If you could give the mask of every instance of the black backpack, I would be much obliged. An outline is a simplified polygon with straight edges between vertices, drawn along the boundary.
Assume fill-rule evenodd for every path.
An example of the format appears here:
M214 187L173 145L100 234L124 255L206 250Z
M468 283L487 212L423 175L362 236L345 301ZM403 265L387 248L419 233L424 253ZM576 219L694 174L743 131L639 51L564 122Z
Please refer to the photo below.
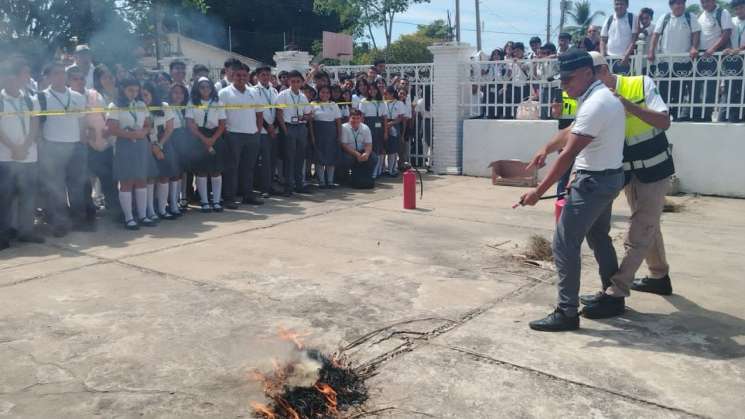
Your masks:
M627 17L629 25L632 31L633 31L633 26L634 18L632 13L627 13ZM605 31L608 32L609 29L613 19L613 16L610 16L606 21L605 27Z

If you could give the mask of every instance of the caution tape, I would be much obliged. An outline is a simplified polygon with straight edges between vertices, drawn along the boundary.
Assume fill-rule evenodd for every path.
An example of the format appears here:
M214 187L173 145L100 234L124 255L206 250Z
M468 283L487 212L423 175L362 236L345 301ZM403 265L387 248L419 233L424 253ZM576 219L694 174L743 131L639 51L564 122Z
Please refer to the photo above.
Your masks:
M142 112L153 112L171 110L184 110L189 108L202 110L211 109L236 110L249 109L281 109L296 108L310 106L325 105L319 101L302 104L252 105L247 104L243 105L222 105L216 106L198 105L177 105L116 108L100 108L102 107L68 110L24 111L4 112L0 112L0 117L11 116L32 116L30 117L51 116L81 115L131 111ZM341 105L352 105L354 102L326 102ZM367 101L367 103L382 103L386 104L394 101L384 101Z

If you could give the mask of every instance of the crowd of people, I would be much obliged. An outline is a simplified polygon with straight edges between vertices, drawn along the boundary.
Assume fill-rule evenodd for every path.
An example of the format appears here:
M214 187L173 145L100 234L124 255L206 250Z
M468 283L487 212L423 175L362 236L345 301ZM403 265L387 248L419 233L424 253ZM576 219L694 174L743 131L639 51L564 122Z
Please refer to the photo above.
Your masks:
M241 204L262 205L267 197L312 193L312 188L336 188L341 183L357 188L373 188L376 177L397 177L407 161L412 138L413 94L405 76L384 80L385 62L377 62L365 72L335 81L318 65L305 74L295 71L274 73L269 65L252 69L234 57L226 61L219 80L211 80L209 68L195 64L189 81L185 62L171 61L168 72L127 71L122 65L95 65L88 45L77 45L71 65L58 61L47 64L35 81L30 66L20 54L3 62L0 119L0 250L8 247L12 241L43 243L46 233L61 238L72 230L93 231L100 211L109 212L129 230L157 226L160 221L179 219L193 204L203 213L238 209Z
M615 58L610 67L615 74L629 74L631 58L635 55L644 61L643 74L647 74L647 64L654 74L665 75L658 83L661 94L670 106L674 120L707 122L712 120L716 103L726 103L727 114L714 119L743 122L745 115L741 108L743 101L743 80L735 80L728 84L717 85L716 74L743 74L743 60L723 60L721 65L715 60L702 60L694 67L694 60L699 57L711 57L716 54L733 55L742 54L745 50L745 1L733 0L730 4L735 16L717 4L716 0L700 0L701 14L695 15L686 10L686 0L668 0L670 11L655 19L654 10L645 6L637 13L629 12L629 0L615 0L613 10L600 26L590 25L585 36L575 40L570 33L559 33L558 45L542 42L539 37L531 38L527 47L521 42L507 42L503 48L493 49L488 61L513 61L507 65L496 65L482 70L484 80L509 80L510 87L474 88L471 117L515 118L517 105L531 97L543 103L543 118L550 117L546 110L553 101L560 101L559 91L528 83L532 80L545 80L558 72L558 63L530 63L535 59L555 58L573 46L584 51L596 51L607 57ZM692 81L694 74L708 74L709 80ZM685 106L692 103L710 106Z

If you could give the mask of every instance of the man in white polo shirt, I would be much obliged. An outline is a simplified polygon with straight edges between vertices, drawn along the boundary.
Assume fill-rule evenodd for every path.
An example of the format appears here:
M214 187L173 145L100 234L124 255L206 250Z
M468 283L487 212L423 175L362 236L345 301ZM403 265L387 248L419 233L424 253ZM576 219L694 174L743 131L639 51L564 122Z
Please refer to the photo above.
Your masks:
M278 155L279 149L279 131L276 125L276 110L273 106L278 94L277 90L270 84L271 76L271 67L267 66L262 66L256 69L256 73L258 82L255 88L257 99L268 107L264 109L261 136L261 148L260 153L261 157L260 180L261 190L263 198L268 198L273 192L272 183L275 164L274 163Z
M628 0L614 0L614 13L606 19L602 27L601 34L600 54L618 57L622 57L622 61L617 64L615 70L624 73L628 72L629 68L629 58L633 53L636 39L638 36L638 23L633 14L627 11L629 4Z
M226 137L229 150L224 175L225 183L223 191L226 209L238 209L237 196L240 176L243 182L243 189L242 194L244 203L255 205L262 205L263 201L254 194L253 187L255 168L260 149L260 135L263 118L263 109L259 107L261 104L252 88L247 85L249 69L245 64L239 62L233 64L233 83L219 92L219 100L227 106L233 106L244 107L239 109L227 109Z
M719 69L717 57L709 58L714 54L729 48L733 26L731 16L727 10L720 8L715 0L701 0L702 12L697 19L701 27L701 39L699 49L702 58L697 65L698 73L715 75ZM700 106L695 108L692 117L696 121L710 121L718 93L718 80L708 80L706 81L698 81L694 83L694 99L697 104L703 102L708 105L703 111Z
M562 89L570 96L578 99L579 107L575 121L568 131L562 131L536 154L530 166L541 167L550 153L562 150L558 158L538 187L522 196L520 203L524 205L535 205L543 194L574 164L576 176L569 189L564 209L558 223L553 244L553 252L559 278L558 285L559 301L556 310L543 319L529 323L532 329L540 331L557 331L576 330L579 326L578 308L581 267L581 245L586 237L602 272L615 272L618 268L617 257L609 234L613 200L617 197L624 184L623 157L625 119L624 106L603 83L596 79L592 57L586 52L574 48L559 56Z
M292 71L288 73L289 88L280 92L275 100L275 104L285 106L277 109L277 120L283 135L286 156L284 161L287 184L285 194L289 197L293 192L302 193L309 193L308 189L303 183L303 166L308 138L308 130L306 123L312 119L312 109L307 98L300 90L303 83L303 75L297 71Z
M40 243L45 240L34 233L34 221L36 189L38 177L37 164L37 144L39 133L39 118L31 117L28 112L39 110L38 100L24 92L25 85L24 70L28 65L20 59L16 59L0 71L9 76L0 94L1 112L18 113L14 115L7 115L0 118L0 251L9 246L9 234L11 215L17 208L17 219L18 241Z
M83 131L85 127L83 111L86 107L86 100L84 96L67 88L67 78L64 65L59 62L48 65L44 72L50 83L50 87L38 94L42 110L61 112L62 115L46 116L42 131L43 141L39 147L40 178L46 198L48 221L52 227L52 232L55 237L65 236L72 227L78 229L87 225L86 212L85 184L87 177L87 145L81 142L81 138L85 138Z

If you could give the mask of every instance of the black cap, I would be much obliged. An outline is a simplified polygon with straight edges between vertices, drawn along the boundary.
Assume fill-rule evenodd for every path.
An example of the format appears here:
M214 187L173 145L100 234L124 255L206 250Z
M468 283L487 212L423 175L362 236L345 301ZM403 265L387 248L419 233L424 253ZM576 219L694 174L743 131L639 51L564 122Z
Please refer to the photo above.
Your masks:
M592 68L593 66L593 60L589 53L586 52L577 48L571 48L559 55L558 59L559 63L560 71L562 78L574 71L585 67Z
M571 40L572 37L571 34L570 34L566 32L563 32L559 34L558 38L561 39L567 39Z

